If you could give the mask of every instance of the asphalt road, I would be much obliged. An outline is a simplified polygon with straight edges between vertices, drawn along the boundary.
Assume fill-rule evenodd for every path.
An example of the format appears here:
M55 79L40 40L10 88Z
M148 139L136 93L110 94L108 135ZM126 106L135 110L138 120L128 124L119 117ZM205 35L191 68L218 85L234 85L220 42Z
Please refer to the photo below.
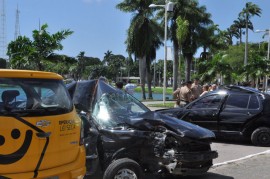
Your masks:
M216 150L219 154L218 158L213 160L213 166L205 175L199 176L190 176L176 177L172 178L189 179L257 179L255 178L262 179L270 179L270 147L262 147L254 146L248 142L240 142L224 141L216 140L211 144L212 150ZM156 110L161 108L149 107L152 110ZM149 104L154 102L147 102L143 104Z

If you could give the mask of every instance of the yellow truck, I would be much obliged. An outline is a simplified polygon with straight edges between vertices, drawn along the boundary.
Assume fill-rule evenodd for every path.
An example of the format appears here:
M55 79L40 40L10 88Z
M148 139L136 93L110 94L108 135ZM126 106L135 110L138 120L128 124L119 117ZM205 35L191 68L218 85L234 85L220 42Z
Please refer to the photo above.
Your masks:
M77 114L71 99L66 89L63 79L60 75L54 73L37 71L23 70L5 70L1 69L0 72L0 179L7 179L9 178L20 179L40 178L45 179L82 179L85 174L85 149L83 143L83 130L81 120Z

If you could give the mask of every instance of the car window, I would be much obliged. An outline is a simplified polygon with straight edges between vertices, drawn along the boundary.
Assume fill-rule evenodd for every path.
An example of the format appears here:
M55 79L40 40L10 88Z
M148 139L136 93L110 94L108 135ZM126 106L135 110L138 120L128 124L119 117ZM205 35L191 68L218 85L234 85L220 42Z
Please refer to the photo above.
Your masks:
M201 99L197 101L190 106L190 109L207 108L215 108L217 109L219 107L221 100L223 97L222 95L210 95L212 96L208 96Z
M17 78L19 79L11 78L0 78L0 87L1 85L0 94L0 112L5 112L5 115L12 115L12 111L25 116L32 116L51 115L62 114L70 112L73 108L73 104L70 98L62 81L57 80L25 79Z
M248 109L258 109L259 107L259 102L257 96L253 95L252 95L250 99Z
M247 108L250 96L251 95L243 94L232 94L228 97L225 108L245 108L245 109Z

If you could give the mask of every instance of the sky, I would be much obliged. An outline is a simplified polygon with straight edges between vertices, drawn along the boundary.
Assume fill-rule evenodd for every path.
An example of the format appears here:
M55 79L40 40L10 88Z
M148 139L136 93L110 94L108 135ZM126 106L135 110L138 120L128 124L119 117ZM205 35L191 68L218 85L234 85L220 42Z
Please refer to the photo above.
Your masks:
M55 53L76 57L80 52L85 51L85 56L92 57L96 57L102 60L105 54L108 50L115 54L119 54L127 56L125 41L127 36L127 31L133 14L122 12L115 7L122 0L0 0L0 7L3 6L2 1L5 1L6 33L6 40L7 44L14 39L15 34L16 14L17 6L20 12L19 15L19 29L21 35L32 39L32 31L39 28L40 24L48 24L48 32L52 34L59 31L68 29L75 32L62 42L64 49ZM216 25L217 23L220 29L224 30L230 26L244 7L246 2L251 2L258 5L262 10L261 17L251 17L255 29L270 29L270 0L199 0L200 5L205 5L208 13L212 14L212 19ZM259 42L268 39L262 39L262 33L255 33L249 30L249 42ZM157 59L164 59L164 48L162 45L157 52ZM170 47L170 41L166 44Z

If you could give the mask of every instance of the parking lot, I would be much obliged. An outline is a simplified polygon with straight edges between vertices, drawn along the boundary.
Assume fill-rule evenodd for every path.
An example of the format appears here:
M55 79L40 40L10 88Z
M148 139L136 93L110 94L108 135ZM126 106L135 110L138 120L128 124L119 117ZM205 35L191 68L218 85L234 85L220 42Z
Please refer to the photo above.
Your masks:
M216 142L215 142L211 145L213 150L217 150L219 154L219 157L216 159L214 159L214 166L218 166L244 159L249 158L255 155L261 154L269 151L269 147L261 147L253 146L252 144L240 142L220 141Z

